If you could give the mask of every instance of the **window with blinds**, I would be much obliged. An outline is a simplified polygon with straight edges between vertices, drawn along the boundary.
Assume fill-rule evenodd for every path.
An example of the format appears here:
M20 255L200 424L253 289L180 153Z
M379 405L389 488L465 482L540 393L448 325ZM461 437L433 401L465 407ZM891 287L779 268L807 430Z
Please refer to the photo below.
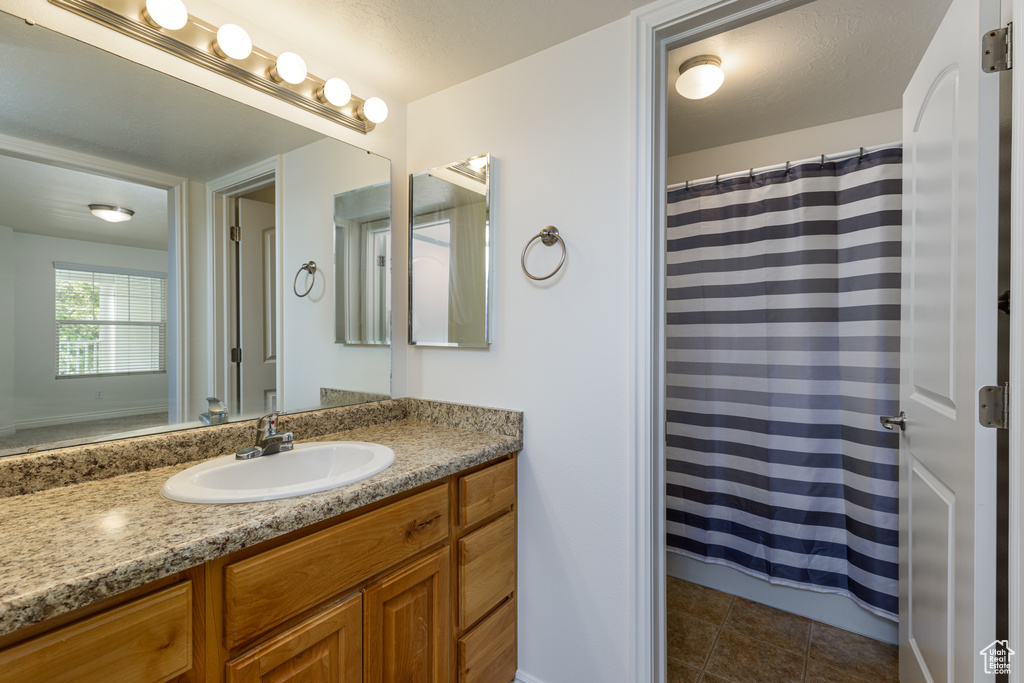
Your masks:
M155 373L166 373L167 275L160 273L55 262L56 378Z

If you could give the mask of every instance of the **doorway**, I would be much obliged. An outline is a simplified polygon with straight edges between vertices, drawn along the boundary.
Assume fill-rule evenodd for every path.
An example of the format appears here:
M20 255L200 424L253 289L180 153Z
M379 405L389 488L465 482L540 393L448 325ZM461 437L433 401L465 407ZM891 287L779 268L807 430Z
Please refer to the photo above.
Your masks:
M642 61L637 90L641 121L636 163L638 171L638 215L641 225L651 228L650 236L642 234L636 257L638 291L636 330L654 330L654 338L638 332L636 366L638 375L646 369L663 367L665 356L662 322L666 313L658 283L664 282L665 266L660 254L664 237L661 226L665 223L663 188L668 184L663 150L666 140L659 113L666 107L666 63L661 61L672 47L705 39L724 31L807 3L765 2L709 3L695 9L692 3L680 3L674 8L660 7L639 18L638 44ZM636 396L639 409L636 445L638 456L637 482L651 483L655 498L660 498L665 485L660 470L662 462L660 445L665 439L663 379L656 379L652 393ZM638 605L638 625L650 629L655 652L651 670L654 674L665 654L658 651L658 634L666 625L656 606L665 602L661 582L665 574L664 558L660 556L665 531L659 502L656 506L637 509L638 528L653 529L650 544L650 590L655 607L647 614ZM656 453L653 462L643 462L643 453ZM651 387L638 381L638 392L650 391ZM649 503L651 498L638 495L638 504ZM650 527L644 527L645 518L650 521Z

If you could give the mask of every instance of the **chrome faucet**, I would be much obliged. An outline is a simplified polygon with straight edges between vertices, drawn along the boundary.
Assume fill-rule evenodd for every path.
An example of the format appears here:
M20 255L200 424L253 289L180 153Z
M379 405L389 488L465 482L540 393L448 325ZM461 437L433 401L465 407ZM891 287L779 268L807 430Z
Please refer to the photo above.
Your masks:
M249 459L291 450L294 445L292 432L279 433L275 430L279 413L271 413L262 417L257 424L257 435L255 445L236 452L236 459Z

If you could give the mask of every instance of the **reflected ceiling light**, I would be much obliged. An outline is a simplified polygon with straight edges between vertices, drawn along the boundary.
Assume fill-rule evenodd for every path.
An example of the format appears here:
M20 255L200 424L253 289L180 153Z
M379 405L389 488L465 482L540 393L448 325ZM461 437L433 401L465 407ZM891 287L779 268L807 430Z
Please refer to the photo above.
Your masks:
M188 18L188 12L182 0L146 0L143 16L145 20L156 28L161 28L169 30L179 30L187 24Z
M717 91L724 81L724 73L721 68L721 59L713 55L701 55L687 60L681 65L679 70L680 74L676 81L676 90L682 96L688 99L703 99Z
M384 121L388 114L388 110L387 106L383 100L377 97L369 97L359 109L357 114L360 118L375 123L379 123Z
M229 24L222 25L218 30L216 39L213 44L214 51L223 58L231 58L237 60L242 60L248 58L252 52L253 46L251 38L243 28L235 24Z
M133 217L134 211L123 207L100 204L90 204L88 207L93 215L105 221L115 223L128 221Z
M474 170L479 171L484 168L487 164L487 156L481 156L469 160L469 164Z
M345 105L351 100L352 94L351 88L344 79L336 78L329 78L316 92L317 98L322 102L334 105L340 107Z
M295 85L301 84L306 78L308 74L307 66L305 62L298 54L291 52L285 52L278 56L275 65L270 71L271 78L279 82L286 82Z

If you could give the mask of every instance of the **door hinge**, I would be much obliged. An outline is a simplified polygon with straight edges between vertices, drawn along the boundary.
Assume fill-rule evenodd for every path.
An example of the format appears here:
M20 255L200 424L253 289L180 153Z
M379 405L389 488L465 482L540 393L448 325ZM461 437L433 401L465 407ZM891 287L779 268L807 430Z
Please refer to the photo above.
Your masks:
M982 70L987 73L993 73L1012 69L1013 48L1012 43L1012 21L1006 27L992 30L985 32L982 37Z
M382 255L378 255L377 257L377 261L376 262L378 267L384 267L386 264L386 257Z
M1000 386L984 386L979 391L979 422L982 426L991 428L1004 429L1008 428L1010 392L1008 382Z
M240 242L241 234L241 230L240 226L230 226L230 240L234 242Z
M239 347L233 347L230 352L230 363L242 363L242 349Z

